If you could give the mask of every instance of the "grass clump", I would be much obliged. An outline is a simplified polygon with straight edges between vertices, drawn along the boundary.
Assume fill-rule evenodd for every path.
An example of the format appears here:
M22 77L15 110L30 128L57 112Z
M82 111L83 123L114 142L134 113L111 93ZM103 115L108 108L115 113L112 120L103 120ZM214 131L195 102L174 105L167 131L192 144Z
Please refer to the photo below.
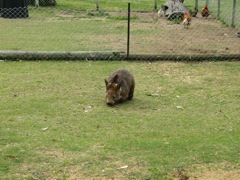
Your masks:
M108 16L109 16L109 13L108 13L104 11L97 11L95 12L91 11L93 12L87 12L87 16L101 17Z
M117 20L122 20L127 21L128 20L128 16L114 16L110 17L110 19ZM132 20L136 20L140 18L137 16L131 16L130 19Z

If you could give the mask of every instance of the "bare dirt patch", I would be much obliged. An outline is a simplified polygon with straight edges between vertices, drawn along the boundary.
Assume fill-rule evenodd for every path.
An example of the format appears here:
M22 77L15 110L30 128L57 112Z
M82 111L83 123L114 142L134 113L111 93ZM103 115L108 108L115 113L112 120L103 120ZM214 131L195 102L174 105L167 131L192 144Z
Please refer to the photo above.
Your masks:
M174 173L169 176L170 177L174 180L217 180L236 179L240 179L240 170L228 171L219 170L215 171L205 171L196 173L192 173L178 172Z
M204 180L220 180L233 179L231 180L236 179L240 179L240 170L236 170L228 171L219 170L217 171L206 171L199 173L197 173L190 175L189 180L199 179Z
M228 163L222 163L222 164L215 165L217 164L201 165L194 165L189 169L185 170L177 169L170 173L169 173L168 177L173 179L174 180L221 180L232 179L230 180L240 179L240 169Z
M133 54L165 54L169 55L174 54L183 54L187 55L196 54L240 54L240 49L239 45L240 39L236 35L237 29L224 25L219 21L212 17L206 19L201 17L199 13L197 17L193 17L189 29L184 29L181 21L179 24L173 21L170 21L162 17L157 19L157 14L152 12L145 13L137 12L133 12L131 16L138 18L131 21L131 50Z

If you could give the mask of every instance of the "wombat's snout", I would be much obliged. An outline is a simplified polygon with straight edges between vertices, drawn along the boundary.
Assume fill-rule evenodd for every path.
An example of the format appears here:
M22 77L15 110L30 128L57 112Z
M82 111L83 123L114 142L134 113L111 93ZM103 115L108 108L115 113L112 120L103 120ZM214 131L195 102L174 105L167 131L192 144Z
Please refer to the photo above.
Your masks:
M109 106L113 106L114 104L114 102L107 102L108 107Z

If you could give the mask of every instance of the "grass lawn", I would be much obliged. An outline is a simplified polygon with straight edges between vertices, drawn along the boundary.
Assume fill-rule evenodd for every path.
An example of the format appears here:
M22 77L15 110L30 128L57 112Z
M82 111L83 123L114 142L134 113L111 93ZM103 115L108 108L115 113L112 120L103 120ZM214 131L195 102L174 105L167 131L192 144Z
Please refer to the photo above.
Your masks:
M122 1L116 0L110 0L112 1L102 0L104 1L99 1L99 10L116 11L122 11L122 10L126 11L127 9L128 3L131 3L133 10L141 10L150 11L154 9L154 1L148 0L127 0L129 1L121 0ZM56 7L59 9L66 9L85 10L96 10L96 2L98 1L81 0L83 1L73 0L66 1L64 0L57 0L58 4ZM165 3L165 0L159 0L161 1L157 1L158 5L158 7L159 9L161 5Z
M25 62L0 62L0 151L0 176L4 179L78 179L96 178L103 179L152 179L173 178L176 170L181 171L186 177L191 177L191 173L202 172L203 168L209 170L233 171L239 169L240 161L239 147L240 131L240 90L240 62L213 62L191 63L156 62L152 63L142 62L99 61L95 62L82 61L70 62L63 61L59 62ZM104 79L116 68L125 68L132 72L136 81L136 88L133 100L113 107L108 107L105 103L105 88Z

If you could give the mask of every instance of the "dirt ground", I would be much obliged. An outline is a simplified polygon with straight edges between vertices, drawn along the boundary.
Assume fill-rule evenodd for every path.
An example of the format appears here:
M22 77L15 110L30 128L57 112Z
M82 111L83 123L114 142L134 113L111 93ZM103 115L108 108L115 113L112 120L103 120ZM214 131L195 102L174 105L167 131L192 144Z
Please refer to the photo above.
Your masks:
M158 18L157 13L132 13L131 17L135 17L140 18L131 22L131 51L133 54L137 54L141 53L146 54L185 54L183 55L201 54L205 55L210 54L218 55L219 54L240 54L240 38L235 34L240 30L228 27L219 21L212 17L206 18L201 17L199 13L196 17L192 17L191 24L189 28L187 29L183 27L182 22L178 23L170 21L163 17Z
M240 170L232 171L227 171L218 170L214 171L209 171L190 173L185 173L187 174L181 173L177 173L169 176L174 180L208 180L235 180L240 179Z
M235 167L228 163L220 163L222 164L218 164L198 165L194 165L189 169L185 171L186 170L181 170L177 169L175 170L171 173L169 173L168 177L173 179L174 180L229 180L235 180L240 179L240 169L237 167ZM228 170L228 168L232 169L234 170Z
M234 180L235 178L235 180L240 179L240 173L239 169L238 171L221 171L217 170L219 171L208 171L194 174L189 177L189 180L199 179L204 180L225 180L229 179L230 180L230 179Z

